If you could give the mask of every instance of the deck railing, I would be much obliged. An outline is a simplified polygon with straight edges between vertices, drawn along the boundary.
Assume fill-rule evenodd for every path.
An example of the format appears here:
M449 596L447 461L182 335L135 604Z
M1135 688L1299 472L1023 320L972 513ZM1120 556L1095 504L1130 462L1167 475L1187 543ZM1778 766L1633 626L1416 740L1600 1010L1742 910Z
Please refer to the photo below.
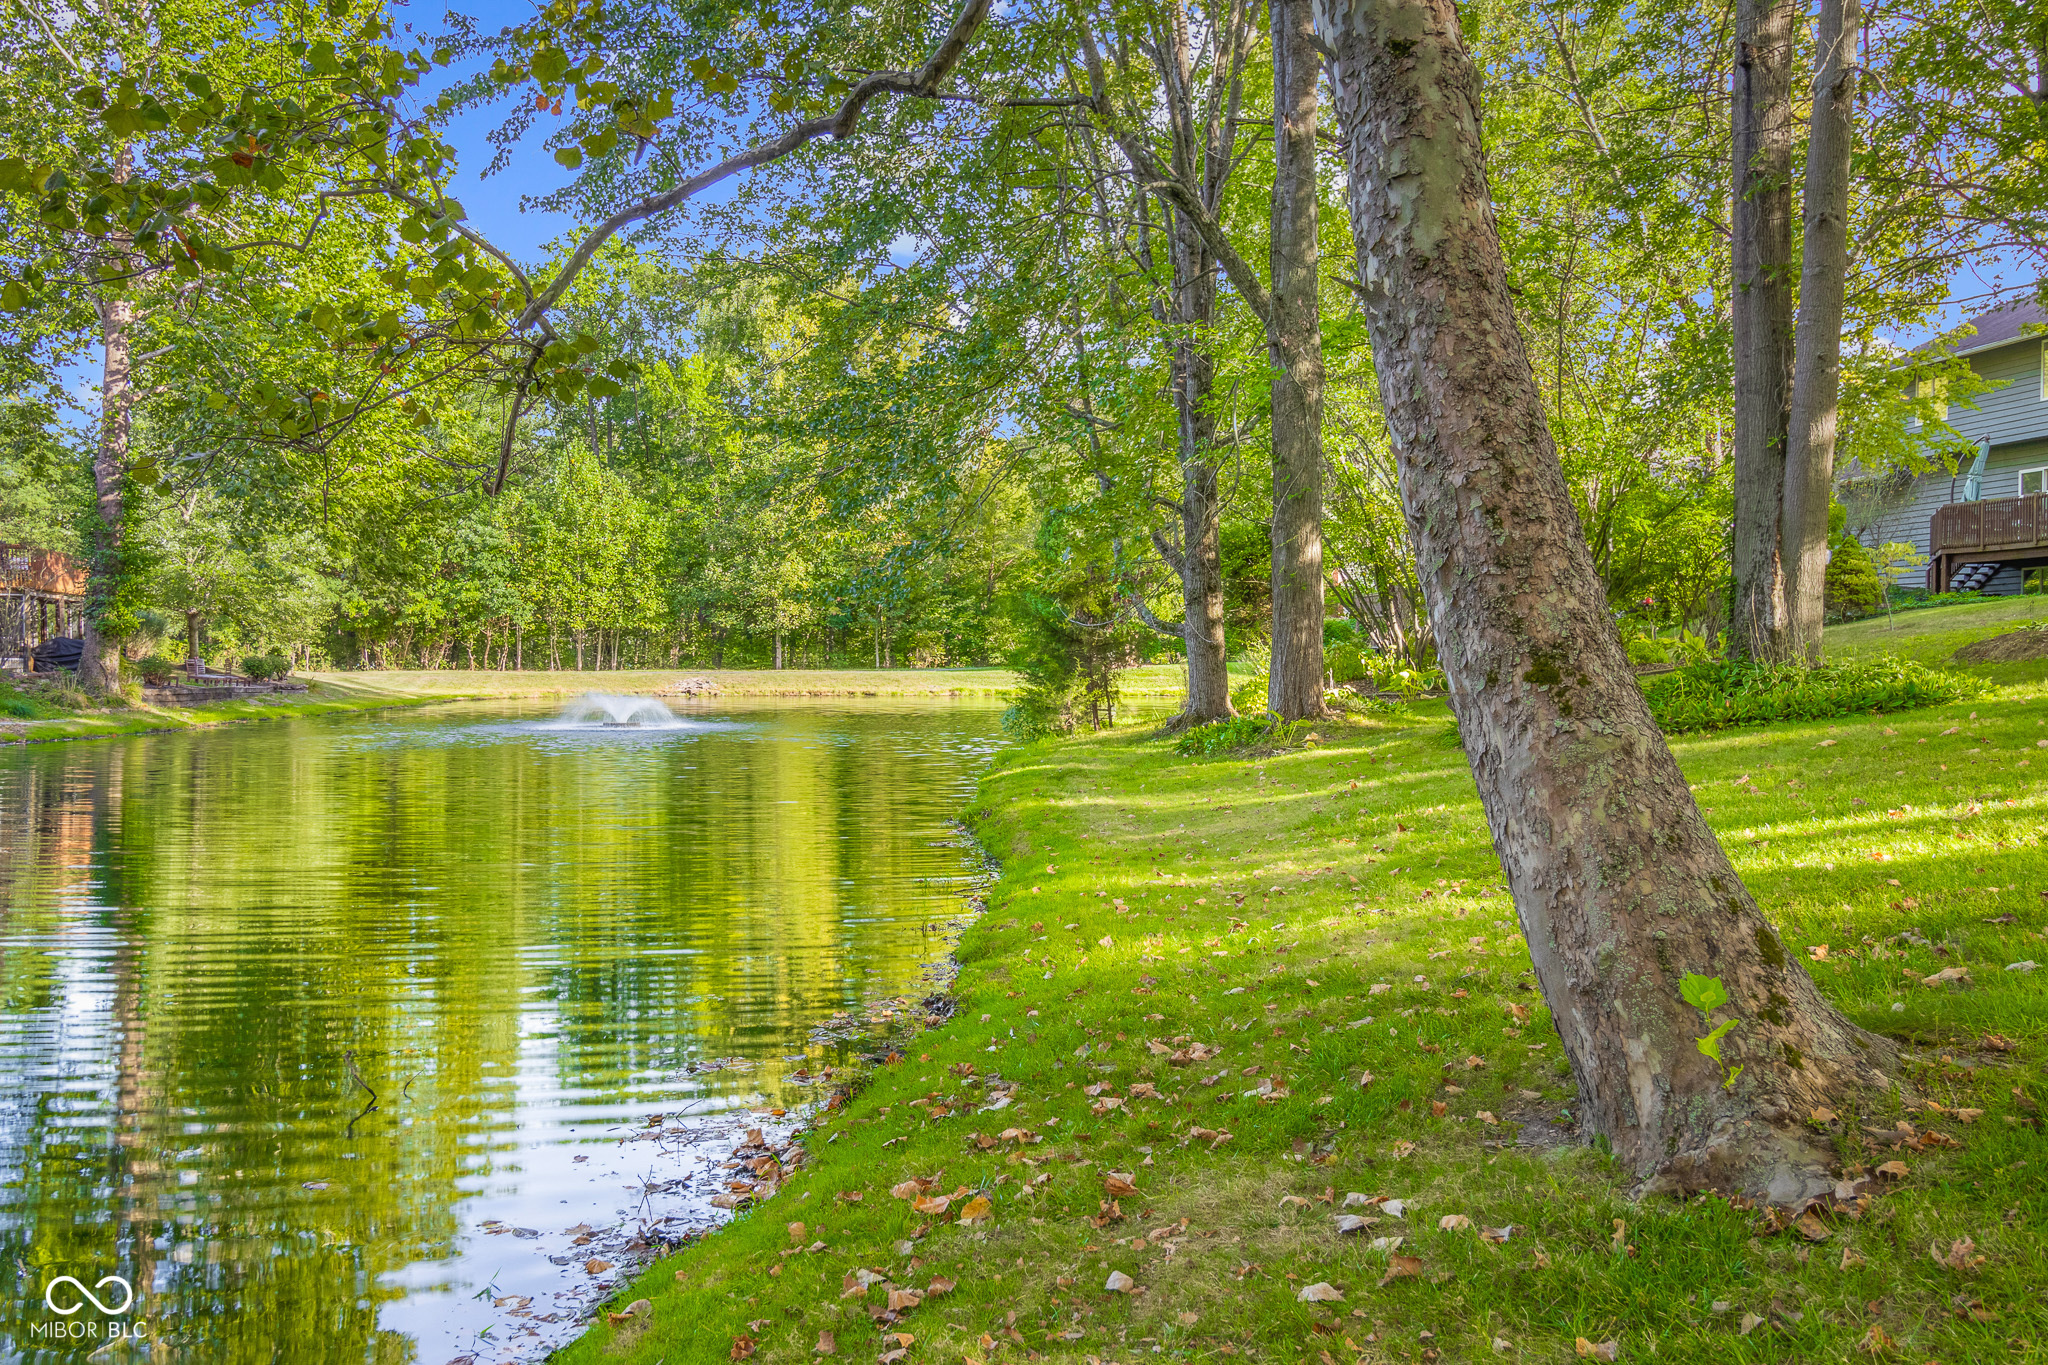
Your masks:
M2018 497L1942 505L1932 516L1930 530L1930 553L1935 556L1965 552L1998 552L2028 549L2048 545L2048 494L2031 494Z

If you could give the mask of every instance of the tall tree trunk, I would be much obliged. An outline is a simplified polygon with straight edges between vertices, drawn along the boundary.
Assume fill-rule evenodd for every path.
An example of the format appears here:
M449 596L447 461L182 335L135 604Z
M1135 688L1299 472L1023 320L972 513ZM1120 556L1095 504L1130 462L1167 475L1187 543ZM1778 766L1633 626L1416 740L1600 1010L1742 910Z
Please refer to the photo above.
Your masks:
M1783 555L1788 622L1793 650L1813 664L1821 663L1829 519L1838 418L1842 324L1848 260L1847 220L1856 92L1855 44L1862 20L1860 0L1822 0L1803 200L1803 251L1790 405L1783 525Z
M1800 1127L1809 1110L1883 1088L1894 1050L1837 1015L1765 920L1706 824L1636 684L1584 541L1513 312L1485 173L1477 72L1462 43L1455 0L1337 0L1322 14L1349 166L1351 213L1373 355L1398 467L1401 498L1459 727L1541 985L1580 1089L1576 1109L1630 1170L1664 1187L1711 1185L1790 1200L1826 1191L1829 1158ZM1697 1050L1702 1013L1680 999L1684 974L1718 977L1730 999L1712 1022L1741 1021L1720 1043L1735 1077Z
M1737 0L1732 113L1733 130L1732 279L1734 370L1734 598L1729 645L1733 656L1777 661L1791 656L1794 643L1786 619L1785 570L1782 555L1792 337L1791 99L1793 7L1789 0Z
M1212 404L1215 368L1208 332L1215 313L1214 263L1193 226L1170 206L1169 244L1175 289L1169 317L1176 328L1171 379L1178 418L1178 460L1182 476L1180 569L1184 603L1183 636L1188 668L1188 694L1181 720L1190 724L1231 717L1220 549L1221 502Z
M1283 340L1270 349L1277 368L1271 392L1273 495L1271 588L1273 628L1268 700L1270 709L1289 720L1324 715L1322 520L1323 451L1321 433L1323 383L1318 292L1317 88L1320 72L1310 0L1270 0L1274 69L1274 180L1272 198L1270 331Z
M104 299L98 306L103 354L100 428L92 464L97 519L89 564L88 608L83 619L79 682L84 691L103 695L117 691L119 684L119 634L103 629L103 621L122 593L125 564L125 489L130 453L134 396L131 367L136 308L131 298L118 295ZM120 162L124 178L128 154L124 147Z

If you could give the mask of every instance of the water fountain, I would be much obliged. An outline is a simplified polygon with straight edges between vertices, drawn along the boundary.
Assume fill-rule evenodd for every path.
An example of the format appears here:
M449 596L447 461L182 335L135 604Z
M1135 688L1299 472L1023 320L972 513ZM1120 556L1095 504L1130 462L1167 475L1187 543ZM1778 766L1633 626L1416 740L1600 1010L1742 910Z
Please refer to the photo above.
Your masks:
M666 728L682 723L661 701L652 697L585 692L569 703L556 720L558 725L588 725L594 722L602 728Z

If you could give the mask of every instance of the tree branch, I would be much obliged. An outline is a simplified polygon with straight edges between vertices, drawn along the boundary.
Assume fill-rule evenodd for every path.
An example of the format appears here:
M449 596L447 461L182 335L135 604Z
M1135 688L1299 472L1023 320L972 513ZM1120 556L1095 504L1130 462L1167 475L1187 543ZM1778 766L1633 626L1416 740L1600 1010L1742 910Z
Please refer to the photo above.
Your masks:
M867 103L885 92L926 99L935 95L937 84L951 72L989 11L993 0L966 0L950 31L917 73L882 71L858 81L835 114L801 123L782 134L703 171L671 189L617 211L589 233L547 287L530 301L513 326L524 331L551 310L605 241L630 224L659 215L736 173L777 160L820 137L844 138L852 133Z

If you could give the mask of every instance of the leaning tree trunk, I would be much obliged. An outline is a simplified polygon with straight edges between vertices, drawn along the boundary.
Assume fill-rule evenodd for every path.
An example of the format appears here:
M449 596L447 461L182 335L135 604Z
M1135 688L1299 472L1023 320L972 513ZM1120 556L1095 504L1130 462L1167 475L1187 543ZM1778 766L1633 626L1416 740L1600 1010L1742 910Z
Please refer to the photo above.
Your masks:
M1836 1014L1763 917L1704 821L1636 685L1578 523L1512 310L1481 150L1478 72L1463 47L1454 0L1337 0L1321 14L1349 165L1351 213L1375 366L1398 464L1401 497L1460 730L1542 987L1579 1086L1579 1113L1632 1171L1666 1186L1709 1185L1793 1200L1826 1190L1826 1155L1798 1126L1816 1104L1835 1105L1885 1084L1893 1049ZM1680 999L1682 975L1717 977L1730 998L1712 1022L1741 1021L1721 1042L1735 1081L1697 1048L1702 1013Z
M1323 452L1321 434L1323 383L1318 294L1316 131L1320 62L1314 44L1312 11L1308 0L1271 0L1275 98L1274 131L1275 176L1272 197L1270 329L1282 343L1271 348L1276 367L1271 394L1273 490L1271 583L1273 624L1268 706L1290 721L1324 714L1322 519Z
M82 648L79 665L79 685L87 692L103 695L119 690L120 631L108 629L110 613L119 609L125 566L125 494L132 427L133 391L131 363L136 312L133 300L118 294L99 304L103 358L100 426L92 464L97 518L89 560L88 603L81 632Z
M1732 110L1733 180L1732 235L1734 453L1733 598L1729 648L1735 657L1775 660L1791 657L1794 646L1786 618L1785 571L1782 555L1792 344L1791 89L1793 9L1790 0L1738 0Z
M1862 23L1860 0L1822 0L1803 200L1803 248L1786 464L1782 551L1788 626L1793 649L1813 664L1821 663L1830 503L1838 420L1842 325L1847 266L1847 222L1856 89L1855 42Z

